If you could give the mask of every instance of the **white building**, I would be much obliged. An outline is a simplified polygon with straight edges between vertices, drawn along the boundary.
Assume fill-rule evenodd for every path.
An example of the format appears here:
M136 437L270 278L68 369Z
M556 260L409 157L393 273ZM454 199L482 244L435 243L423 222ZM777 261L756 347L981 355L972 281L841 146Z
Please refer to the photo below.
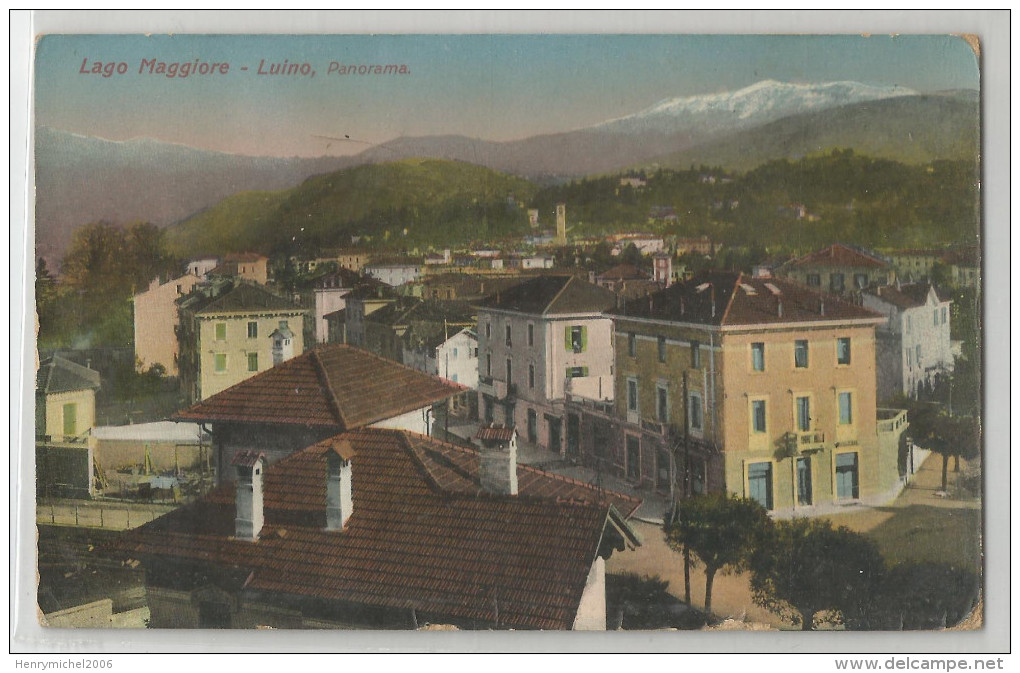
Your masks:
M537 256L526 257L521 260L521 265L523 269L553 269L554 261L553 257L546 255L535 255Z
M478 389L478 338L474 330L465 328L445 339L442 334L430 342L414 345L404 344L404 364L454 383L458 383L472 389Z
M479 306L478 329L478 384L482 419L520 428L522 440L557 453L565 452L563 403L569 379L611 377L614 360L612 321L601 312L615 305L615 294L573 276L540 276L489 297Z
M886 400L899 392L916 399L920 389L934 384L936 377L950 373L954 364L950 339L950 301L939 296L934 287L928 284L871 287L862 294L864 306L888 316L887 323L876 330L876 345L878 400Z
M328 324L324 316L346 308L346 297L356 285L359 278L356 274L342 267L339 271L325 276L318 281L314 291L315 312L314 316L316 341L325 344L328 340Z
M207 273L218 266L220 261L218 257L212 256L204 256L191 259L186 263L185 274L196 276L205 281Z

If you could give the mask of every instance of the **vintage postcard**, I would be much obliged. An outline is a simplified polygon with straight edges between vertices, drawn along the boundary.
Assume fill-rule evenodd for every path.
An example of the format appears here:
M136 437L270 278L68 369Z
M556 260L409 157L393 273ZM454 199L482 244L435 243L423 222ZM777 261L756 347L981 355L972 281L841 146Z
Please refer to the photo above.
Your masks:
M48 628L658 631L870 631L981 630L984 626L982 379L981 40L970 35L480 34L444 35L52 34L38 36L34 52L34 289L38 329L34 444L38 622Z

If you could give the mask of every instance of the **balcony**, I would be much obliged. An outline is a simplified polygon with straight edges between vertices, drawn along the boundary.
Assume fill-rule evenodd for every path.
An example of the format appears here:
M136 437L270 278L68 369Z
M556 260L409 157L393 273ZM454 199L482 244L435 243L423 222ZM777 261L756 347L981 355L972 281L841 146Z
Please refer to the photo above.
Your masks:
M825 444L825 433L820 431L803 431L797 433L797 444L798 450L804 450L820 448Z
M899 409L879 408L877 411L877 433L887 433L898 432L908 426L907 411Z

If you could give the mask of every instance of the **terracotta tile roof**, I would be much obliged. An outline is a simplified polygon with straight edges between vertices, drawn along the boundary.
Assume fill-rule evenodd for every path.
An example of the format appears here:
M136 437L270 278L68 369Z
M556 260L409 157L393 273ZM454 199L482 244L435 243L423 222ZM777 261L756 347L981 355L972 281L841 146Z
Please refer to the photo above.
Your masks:
M101 388L101 380L99 372L58 356L53 356L42 361L37 372L37 378L36 389L38 393L49 394L90 389L95 390Z
M479 492L476 481L459 473L459 459L472 451L439 443L425 437L397 431L365 429L342 434L357 453L352 466L353 512L343 532L325 531L325 483L327 442L316 444L270 467L264 475L265 526L257 543L234 539L234 484L225 484L197 503L179 509L124 535L120 548L125 553L148 560L206 564L251 572L247 590L415 611L420 615L473 622L485 628L494 626L498 608L499 628L570 629L590 570L601 545L610 540L619 547L640 544L615 508L594 497L595 489L522 468L521 496L499 496ZM568 497L545 496L560 487ZM452 455L454 466L444 465L443 457Z
M264 454L260 452L251 450L242 450L237 452L236 452L231 461L231 465L243 467L252 467L261 460L265 458Z
M615 304L615 295L610 291L592 284L575 276L551 275L543 275L531 279L490 296L480 302L479 307L523 313L546 315L599 312Z
M788 280L772 278L757 278L734 272L706 272L644 298L628 301L623 307L609 312L614 315L718 326L747 326L804 322L839 321L882 318L879 314L831 295L820 293L810 288Z
M465 388L349 345L328 345L318 347L231 387L177 414L173 420L210 422L223 421L314 426L335 428L339 431L361 427L430 405L462 392Z
M241 253L230 253L225 256L225 261L230 262L249 262L266 261L269 259L261 254L250 252L245 252Z
M788 265L795 267L833 266L844 267L857 267L888 268L889 264L875 256L842 244L834 244L828 247L791 261Z

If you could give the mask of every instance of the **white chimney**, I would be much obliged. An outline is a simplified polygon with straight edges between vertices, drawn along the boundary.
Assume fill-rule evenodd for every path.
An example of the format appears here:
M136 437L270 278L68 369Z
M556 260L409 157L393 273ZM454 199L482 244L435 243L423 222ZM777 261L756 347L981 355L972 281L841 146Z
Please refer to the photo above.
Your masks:
M352 462L354 451L347 440L341 440L327 450L326 501L326 529L333 531L343 530L352 513L353 508L352 485Z
M258 540L264 523L264 509L263 482L265 466L264 453L244 450L236 453L231 464L237 469L236 494L235 538L253 541Z
M479 478L482 489L490 493L505 495L518 495L517 462L517 433L514 427L491 426L480 428L476 437L481 445L479 452Z
M294 334L290 329L288 325L288 321L281 320L278 327L270 336L272 343L273 366L276 366L294 357Z

